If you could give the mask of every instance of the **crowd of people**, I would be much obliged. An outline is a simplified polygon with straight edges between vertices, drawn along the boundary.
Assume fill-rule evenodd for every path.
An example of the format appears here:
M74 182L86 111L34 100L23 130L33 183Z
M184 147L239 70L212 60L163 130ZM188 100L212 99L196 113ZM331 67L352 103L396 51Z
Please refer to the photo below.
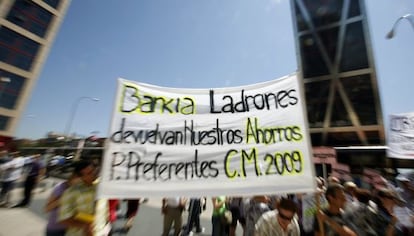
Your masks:
M4 151L0 151L0 180L1 184L0 201L0 206L5 207L25 207L29 205L31 201L33 191L35 187L41 180L45 173L45 169L43 161L41 159L41 155L37 154L26 157L21 156L18 152L9 153L3 150ZM10 198L10 192L14 188L16 183L23 178L24 190L22 199L19 203L15 205L11 205Z
M350 235L370 236L379 235L414 235L414 173L404 175L400 174L392 181L384 179L382 186L377 185L369 188L358 186L353 181L344 181L332 176L326 179L319 177L315 179L317 188L315 192L278 195L257 195L249 197L231 197L221 196L211 197L212 212L211 219L212 236L235 236L237 225L241 226L244 236L260 236L287 235L291 236L306 235ZM132 225L141 203L148 199L107 199L95 200L98 180L98 168L93 162L82 160L74 163L73 172L69 178L54 187L44 207L45 212L49 213L49 220L46 229L46 236L75 235L106 235L127 234ZM17 155L0 152L1 187L1 206L9 206L8 196L16 180L24 176L24 191L21 202L11 207L24 207L30 204L32 191L44 173L44 166L39 155L34 155L28 159L23 159ZM169 236L172 229L174 236L185 236L204 233L199 217L205 209L209 199L202 197L187 198L181 197L162 198L161 213L163 217L162 236ZM126 219L122 230L116 231L113 226L120 217ZM127 212L121 216L118 211L124 201L127 205ZM188 217L184 224L183 215L186 210Z
M332 176L325 181L322 177L316 178L317 190L313 193L300 193L277 196L255 196L248 198L221 198L218 203L214 203L215 209L222 208L221 201L230 206L226 207L233 213L233 221L228 224L218 221L221 217L213 212L212 222L213 226L213 236L234 236L234 228L238 223L243 227L243 236L253 236L288 235L292 236L301 235L313 235L317 236L324 235L371 236L414 235L414 212L412 207L414 200L414 173L397 176L395 184L383 178L383 184L374 186L368 189L360 187L351 181L344 181Z

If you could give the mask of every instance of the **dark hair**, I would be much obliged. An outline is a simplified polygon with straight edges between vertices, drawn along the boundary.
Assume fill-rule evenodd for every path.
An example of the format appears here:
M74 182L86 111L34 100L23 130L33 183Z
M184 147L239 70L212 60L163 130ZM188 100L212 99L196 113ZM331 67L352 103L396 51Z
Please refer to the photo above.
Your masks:
M343 190L345 188L341 185L336 183L332 183L330 184L329 184L325 192L325 196L328 201L330 201L328 197L329 196L331 196L335 198L336 196L337 191L339 190Z
M357 188L355 191L355 195L359 202L361 202L365 204L368 204L369 200L373 199L373 197L370 191L365 189Z
M81 160L74 163L74 173L79 176L81 175L81 171L87 167L92 165L92 162L85 160Z
M281 198L279 202L278 207L281 209L287 210L292 212L297 213L298 207L294 201L290 199L286 198Z

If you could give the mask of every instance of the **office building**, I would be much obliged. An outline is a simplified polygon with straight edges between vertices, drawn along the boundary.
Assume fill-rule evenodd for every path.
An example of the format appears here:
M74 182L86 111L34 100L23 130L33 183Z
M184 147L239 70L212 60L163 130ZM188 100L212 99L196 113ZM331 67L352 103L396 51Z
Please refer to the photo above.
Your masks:
M364 0L333 0L329 1L311 0L291 0L292 11L298 57L299 70L303 77L312 146L318 146L337 147L337 153L338 161L348 164L354 168L373 167L389 167L390 161L385 155L385 136L381 105L368 22Z
M39 75L71 0L0 0L0 144L5 145L13 138L16 127L19 121Z

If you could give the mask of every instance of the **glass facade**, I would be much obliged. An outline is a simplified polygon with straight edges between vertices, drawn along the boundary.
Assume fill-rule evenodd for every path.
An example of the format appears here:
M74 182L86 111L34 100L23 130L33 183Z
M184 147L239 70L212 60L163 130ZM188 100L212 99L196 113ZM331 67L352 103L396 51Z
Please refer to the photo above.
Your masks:
M31 69L32 64L40 45L36 42L7 28L3 26L0 29L0 60L6 63L28 71Z
M8 109L15 109L16 104L19 97L25 81L26 79L22 77L6 71L0 70L0 77L7 78L9 79L9 82L0 82L0 107Z
M9 121L9 117L1 115L0 116L0 130L6 130L7 128L8 123Z
M16 0L10 11L6 18L9 21L37 35L41 37L44 37L47 31L49 25L53 17L52 13L46 10L35 3L31 1L23 0Z
M300 69L303 75L309 125L311 136L312 146L318 146L381 145L385 143L382 115L373 60L373 56L369 54L370 43L368 42L369 34L363 0L292 0L292 12L296 18L295 27Z
M342 59L340 63L340 71L342 72L355 70L360 69L367 68L369 67L367 50L365 42L366 41L361 39L361 35L363 35L363 31L362 22L355 22L347 25L342 53Z
M19 119L24 111L24 107L30 97L29 95L36 84L37 78L54 41L61 23L70 3L70 0L8 0L6 1L0 0L0 12L3 19L0 23L0 113L0 143L2 142L7 146L11 141L17 128Z
M54 8L58 8L59 4L60 4L61 0L43 0L43 2L47 3L49 5Z

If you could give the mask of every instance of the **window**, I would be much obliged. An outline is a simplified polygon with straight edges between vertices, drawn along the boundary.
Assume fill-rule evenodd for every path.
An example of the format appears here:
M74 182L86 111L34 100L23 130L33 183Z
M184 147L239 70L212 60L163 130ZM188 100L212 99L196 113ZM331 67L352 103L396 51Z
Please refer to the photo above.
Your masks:
M0 115L0 130L6 130L9 120L9 117Z
M0 61L2 61L9 64L20 68L29 71L32 65L32 63L38 51L40 45L32 40L29 39L5 27L0 27ZM21 62L24 61L24 63Z
M364 35L362 22L360 21L348 25L346 31L343 49L342 50L342 60L340 63L340 71L342 72L355 70L369 67L367 55L367 48L362 36Z
M51 7L56 8L59 6L60 0L43 0L43 2L44 2L51 6Z
M31 1L21 0L16 0L9 13L6 19L11 22L43 38L53 17L53 14Z
M299 41L301 49L300 48L304 78L306 78L329 74L328 68L323 59L320 51L316 44L316 40L314 38L311 34L300 36Z
M0 70L0 77L5 77L10 79L10 81L8 82L0 82L0 107L2 107L8 109L15 109L17 98L18 98L20 94L26 79L23 77L14 74L9 72Z
M305 0L303 1L309 13L315 27L319 27L328 24L332 23L337 22L340 20L343 3L343 0L328 1L324 0Z

